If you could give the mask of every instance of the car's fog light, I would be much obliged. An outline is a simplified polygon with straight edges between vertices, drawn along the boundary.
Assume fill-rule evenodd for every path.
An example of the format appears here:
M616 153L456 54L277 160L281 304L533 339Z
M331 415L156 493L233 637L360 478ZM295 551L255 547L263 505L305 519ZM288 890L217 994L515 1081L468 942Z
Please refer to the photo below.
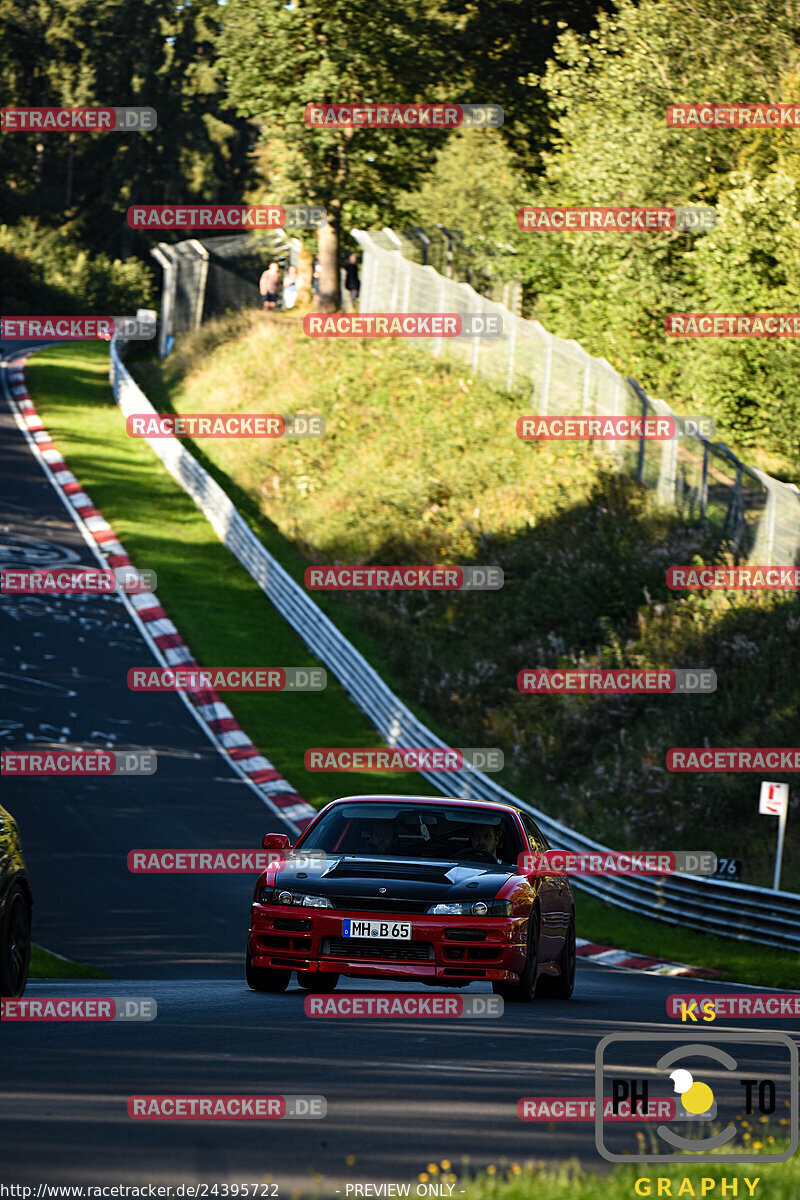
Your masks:
M294 903L294 897L292 893L288 891L281 891L278 895L278 903L284 905L290 905Z

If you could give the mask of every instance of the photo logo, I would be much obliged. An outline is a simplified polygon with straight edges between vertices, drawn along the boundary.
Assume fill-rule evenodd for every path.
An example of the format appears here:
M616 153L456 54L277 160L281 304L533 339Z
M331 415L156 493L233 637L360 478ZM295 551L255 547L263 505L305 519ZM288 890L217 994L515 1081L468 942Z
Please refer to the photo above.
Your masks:
M798 1149L798 1049L792 1038L782 1033L742 1031L715 1034L712 1041L697 1042L695 1032L609 1034L598 1043L595 1059L595 1141L599 1153L610 1162L686 1162L686 1152L692 1153L691 1162L703 1164L784 1162ZM672 1121L659 1123L653 1132L660 1152L644 1153L636 1143L634 1131L605 1120L606 1091L611 1094L612 1110L624 1100L648 1113L650 1084L671 1081L678 1109L689 1123L681 1129L671 1129ZM790 1108L790 1145L786 1151L757 1153L752 1145L738 1152L725 1151L740 1133L735 1119L743 1110L745 1117L772 1116L778 1106ZM724 1127L718 1132L711 1132L706 1123L712 1118ZM621 1059L629 1060L630 1066L621 1066ZM769 1147L766 1138L759 1144Z

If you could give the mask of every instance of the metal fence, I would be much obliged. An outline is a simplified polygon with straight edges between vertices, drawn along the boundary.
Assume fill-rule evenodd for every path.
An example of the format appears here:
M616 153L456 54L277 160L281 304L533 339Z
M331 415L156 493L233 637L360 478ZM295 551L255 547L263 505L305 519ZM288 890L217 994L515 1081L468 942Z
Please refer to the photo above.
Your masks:
M486 298L467 283L451 279L419 261L418 250L409 258L409 240L386 230L379 234L353 230L352 235L362 249L360 310L367 312L497 313L503 318L504 338L435 338L429 340L434 356L445 355L503 390L526 395L538 415L675 415L665 402L649 397L635 381L621 377L605 359L588 355L577 342L551 335L539 322L518 317L505 304ZM740 461L724 444L695 436L668 441L596 442L592 443L619 467L655 490L660 502L676 507L690 519L707 520L721 545L752 564L789 566L800 563L800 491Z
M300 242L296 239L288 239L281 229L257 233L225 235L189 239L172 244L160 243L151 252L163 270L161 315L159 329L159 355L163 357L170 352L176 334L199 328L204 321L228 311L260 306L259 277L269 261L277 261L282 271L290 264L297 265Z
M415 717L298 583L297 584L254 534L227 495L175 437L151 439L149 444L168 470L205 515L220 538L321 663L334 674L355 704L366 714L389 746L444 747L444 743ZM701 878L597 877L582 879L577 886L611 903L669 923L800 951L800 895ZM489 777L478 772L451 774L421 772L428 782L448 797L467 797L511 803L530 813L556 848L586 851L606 849L507 791ZM110 381L123 416L156 411L125 369L117 340L111 343Z

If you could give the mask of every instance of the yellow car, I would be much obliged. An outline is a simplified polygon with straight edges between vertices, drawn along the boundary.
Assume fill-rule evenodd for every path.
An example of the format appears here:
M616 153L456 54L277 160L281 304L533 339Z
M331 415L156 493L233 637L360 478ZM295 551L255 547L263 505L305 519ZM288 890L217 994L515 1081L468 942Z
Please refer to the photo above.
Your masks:
M6 810L0 807L0 995L7 997L22 996L27 982L31 950L31 930L32 896L22 851L17 823Z

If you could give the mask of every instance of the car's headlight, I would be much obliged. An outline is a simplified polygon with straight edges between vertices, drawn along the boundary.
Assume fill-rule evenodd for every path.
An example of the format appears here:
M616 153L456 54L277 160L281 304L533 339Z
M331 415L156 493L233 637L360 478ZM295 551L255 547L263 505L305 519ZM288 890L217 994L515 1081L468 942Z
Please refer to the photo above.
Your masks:
M510 901L504 900L496 900L484 901L480 900L469 902L447 902L431 905L427 911L428 915L454 916L458 915L471 916L510 916L512 912L512 905Z
M307 907L332 908L331 902L325 897L292 892L284 889L262 888L259 895L259 902L264 904L294 905Z

